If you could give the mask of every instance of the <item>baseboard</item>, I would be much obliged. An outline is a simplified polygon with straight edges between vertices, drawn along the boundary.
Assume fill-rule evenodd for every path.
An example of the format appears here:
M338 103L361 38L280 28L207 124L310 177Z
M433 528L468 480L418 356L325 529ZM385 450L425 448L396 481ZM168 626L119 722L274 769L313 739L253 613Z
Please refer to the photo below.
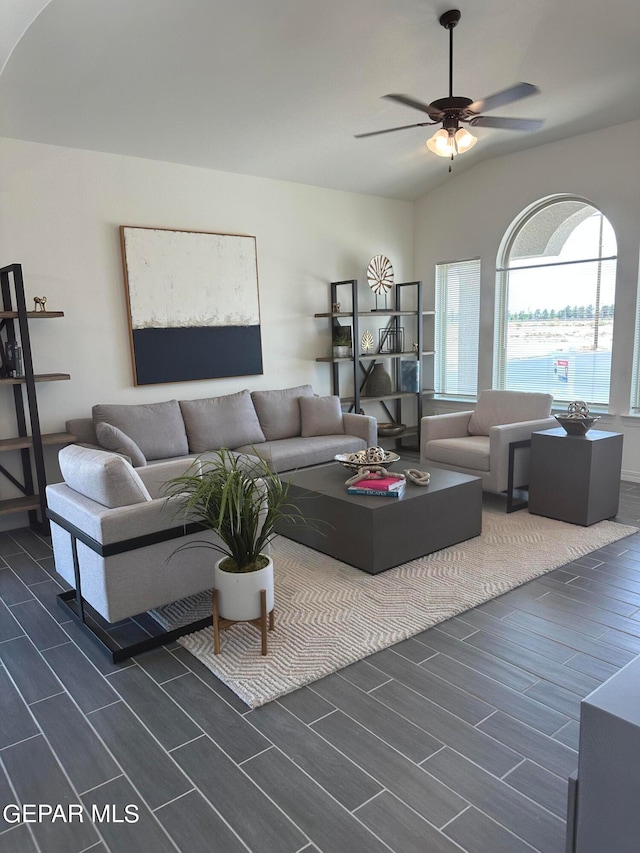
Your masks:
M640 483L640 472L624 470L621 473L621 480L624 481L636 483Z

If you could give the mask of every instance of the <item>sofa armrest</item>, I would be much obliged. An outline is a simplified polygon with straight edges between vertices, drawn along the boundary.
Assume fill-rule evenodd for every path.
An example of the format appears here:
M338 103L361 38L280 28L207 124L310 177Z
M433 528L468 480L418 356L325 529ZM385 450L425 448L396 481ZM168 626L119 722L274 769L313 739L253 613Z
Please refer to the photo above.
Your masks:
M360 414L343 412L343 424L345 433L363 439L368 447L376 446L377 442L377 421L374 417Z
M552 417L539 419L508 424L497 425L491 428L489 434L491 467L503 489L506 489L508 470L508 447L510 443L530 439L532 432L557 427L557 421ZM523 477L528 480L528 466L519 465L516 457L516 476L514 485L524 485ZM518 474L518 470L522 470L523 474ZM528 463L528 450L526 455ZM519 484L517 480L523 480ZM525 452L521 450L520 455Z
M421 456L424 456L424 447L427 441L449 438L460 438L468 436L468 425L473 411L465 411L436 415L425 416L421 419L420 430L420 436Z

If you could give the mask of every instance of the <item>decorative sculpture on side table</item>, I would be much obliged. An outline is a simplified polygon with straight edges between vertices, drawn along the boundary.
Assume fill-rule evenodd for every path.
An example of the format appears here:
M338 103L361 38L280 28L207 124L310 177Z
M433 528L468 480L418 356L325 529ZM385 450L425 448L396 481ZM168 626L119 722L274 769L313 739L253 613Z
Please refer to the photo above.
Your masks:
M584 436L599 418L599 416L590 416L588 404L583 401L571 401L568 405L567 412L560 415L555 416L556 419L569 435Z

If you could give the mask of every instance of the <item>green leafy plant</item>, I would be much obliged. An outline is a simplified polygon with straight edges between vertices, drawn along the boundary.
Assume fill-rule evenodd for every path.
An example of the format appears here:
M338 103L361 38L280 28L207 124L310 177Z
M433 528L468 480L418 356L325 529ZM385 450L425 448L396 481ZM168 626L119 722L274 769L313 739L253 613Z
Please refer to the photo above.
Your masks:
M350 331L340 330L338 329L333 332L332 337L332 346L342 346L351 347L351 336Z
M234 454L223 448L205 458L199 457L183 475L170 480L163 486L167 498L180 498L186 522L195 522L217 534L221 544L204 540L185 544L175 552L191 547L209 547L227 556L220 567L229 572L252 572L264 567L268 562L262 553L276 534L276 525L281 522L308 524L301 512L289 499L290 484L281 480L263 460Z

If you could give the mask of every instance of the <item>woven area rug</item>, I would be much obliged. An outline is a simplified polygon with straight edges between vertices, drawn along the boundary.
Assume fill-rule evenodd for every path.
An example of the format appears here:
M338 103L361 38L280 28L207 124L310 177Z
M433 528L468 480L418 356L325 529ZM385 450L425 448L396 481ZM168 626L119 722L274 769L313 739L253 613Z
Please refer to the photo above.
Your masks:
M275 568L275 630L269 633L269 652L265 658L260 653L260 635L255 627L240 623L221 633L221 655L214 655L211 627L183 637L178 640L253 709L490 599L607 544L636 532L636 528L608 521L585 528L520 512L506 515L503 508L484 507L482 535L374 576L279 536L274 542L272 554ZM155 618L167 628L210 614L211 593L202 593L153 612Z

